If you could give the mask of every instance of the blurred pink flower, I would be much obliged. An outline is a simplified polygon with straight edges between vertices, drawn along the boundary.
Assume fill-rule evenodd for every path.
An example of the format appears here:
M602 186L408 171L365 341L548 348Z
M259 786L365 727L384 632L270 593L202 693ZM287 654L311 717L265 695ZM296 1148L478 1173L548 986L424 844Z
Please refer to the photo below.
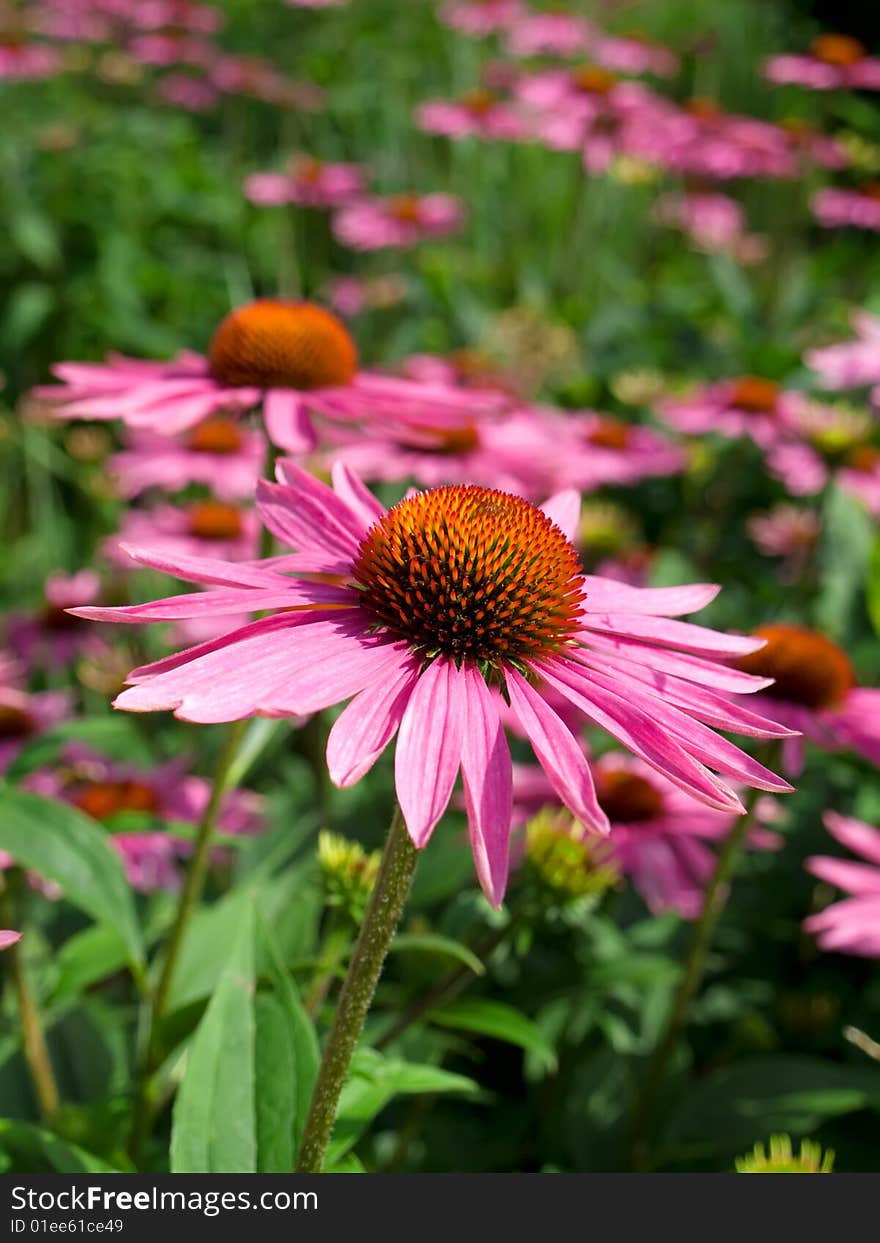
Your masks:
M508 29L506 44L507 52L516 57L529 57L539 55L571 56L586 52L591 46L596 33L591 24L578 15L556 12L532 13L525 11Z
M744 376L700 386L687 396L662 399L657 406L658 413L668 426L686 435L716 434L728 438L749 438L765 449L779 440L799 413L809 402L807 395L798 391L782 389L776 382L757 376Z
M815 549L821 527L821 520L818 511L786 502L781 502L768 511L751 515L746 522L746 527L751 539L765 556L782 558L784 563L783 570L786 581L792 581L798 577Z
M43 79L55 76L63 71L63 60L58 50L46 44L34 42L15 36L4 37L0 33L0 80L24 80Z
M856 339L808 351L804 357L807 365L817 371L823 388L835 390L861 387L868 384L880 383L880 317L863 310L853 310L850 314L850 321L856 334ZM880 390L874 398L880 405Z
M602 36L591 48L591 53L600 64L616 71L638 75L649 73L659 77L673 77L678 70L678 58L670 49L635 36Z
M127 4L127 18L141 30L153 30L167 27L206 34L217 33L225 23L225 16L219 9L211 5L198 3L193 0L137 0L136 4Z
M21 938L21 933L16 931L8 930L0 930L0 950L4 950L17 943Z
M216 87L206 80L186 73L170 73L163 76L156 84L156 91L159 97L167 103L194 112L204 112L213 109L220 99L220 94Z
M737 661L737 668L757 676L775 680L755 698L756 708L804 736L788 738L783 743L784 769L791 775L797 775L803 767L804 739L808 739L821 749L829 751L851 748L876 765L880 763L880 690L858 686L851 661L844 650L823 634L799 625L781 622L756 628L754 635L767 641L761 649Z
M280 173L267 172L251 174L244 183L244 193L251 202L263 206L291 204L314 208L331 208L338 207L357 197L364 191L366 180L363 170L359 165L347 163L326 163L309 156L299 155L290 160L285 171Z
M423 103L417 110L417 124L423 130L457 139L474 136L488 141L507 140L520 140L528 136L529 130L521 109L483 88L478 88L455 100L434 100Z
M341 243L356 250L366 251L388 247L409 247L423 241L441 238L458 231L464 223L465 209L462 200L450 194L437 193L424 195L406 194L366 198L339 209L333 218L333 232Z
M811 208L818 223L826 228L854 227L880 232L880 183L873 182L857 190L826 187L816 191L811 200Z
M470 35L480 37L510 29L524 11L524 6L521 0L450 0L439 9L439 17L446 25Z
M66 610L74 604L89 600L94 603L98 598L101 584L98 575L93 570L83 570L71 576L55 573L47 578L44 588L44 603L39 612L32 614L12 614L7 619L7 643L11 650L26 666L54 670L66 668L79 656L98 658L107 651L106 641L92 627L84 626Z
M822 34L813 41L809 55L782 54L771 57L766 62L764 72L767 79L776 84L795 84L818 90L845 89L880 90L880 59L869 56L865 47L852 37L840 34Z
M211 66L216 58L216 51L213 45L205 40L183 32L157 32L137 36L128 43L126 50L131 57L140 64L155 66L188 65L206 68Z
M30 740L51 729L69 716L71 709L70 695L64 691L46 691L30 693L14 685L2 683L0 687L0 774L4 773L22 749Z
M201 615L274 610L272 614L218 640L134 671L115 706L132 711L174 710L178 718L202 722L304 714L352 699L329 733L328 766L333 782L351 786L367 772L399 731L395 761L397 796L415 846L424 847L449 803L459 768L463 775L473 853L480 883L492 904L500 905L506 885L512 805L511 758L500 720L500 697L489 684L506 687L509 702L560 799L585 826L607 831L584 753L544 694L557 694L698 800L731 814L743 811L739 797L727 780L776 791L790 787L709 727L777 737L781 729L734 703L733 696L765 685L724 663L761 645L759 639L732 636L669 618L702 608L718 591L711 584L641 591L582 574L571 540L578 526L578 494L562 493L539 509L517 496L474 486L445 487L409 496L387 511L344 465L333 469L333 490L289 461L281 461L278 484L260 482L257 497L260 516L277 537L297 551L256 567L190 559L180 561L179 575L212 586L211 590L121 609L83 609L89 619L141 623ZM466 577L470 585L466 600L456 585Z
M807 918L803 925L806 931L815 935L819 945L824 950L874 958L880 957L880 831L859 820L826 810L822 818L828 832L842 845L866 861L860 862L825 856L812 856L805 861L806 870L824 882L852 895Z
M154 555L173 558L181 556L221 558L230 561L243 561L255 559L258 553L258 525L254 511L216 500L202 500L183 506L161 504L149 509L130 509L123 514L119 532L101 542L101 555L114 565L124 569L132 569L132 562L127 550L129 545L150 550Z
M684 452L657 430L594 411L574 411L558 412L543 410L543 421L533 423L531 458L533 472L542 472L547 485L553 489L568 488L589 491L608 485L631 486L646 478L670 476L681 472L687 463Z
M146 429L128 429L124 434L124 449L107 460L106 468L120 496L129 499L152 487L169 492L179 491L194 483L205 485L222 501L238 500L252 497L266 457L266 443L261 431L247 429L239 423L217 417L197 425L188 434L174 438Z
M707 843L722 841L733 827L738 816L700 804L642 760L619 752L610 752L593 763L597 797L610 822L609 858L631 881L654 915L673 910L685 919L696 919L702 910L705 887L716 866L716 855ZM514 794L517 820L522 821L558 801L541 769L517 765L514 770ZM782 843L778 835L758 826L749 832L748 845L758 849L778 849Z
M126 425L172 435L186 432L207 419L248 409L261 402L266 433L275 445L293 453L308 452L317 443L312 414L335 420L391 425L423 422L436 426L498 407L498 395L460 392L450 386L424 384L359 369L356 346L347 328L336 316L312 303L262 299L237 308L222 321L213 337L207 357L185 351L169 362L142 361L112 355L105 363L59 363L51 370L62 383L36 390L59 418L121 419Z

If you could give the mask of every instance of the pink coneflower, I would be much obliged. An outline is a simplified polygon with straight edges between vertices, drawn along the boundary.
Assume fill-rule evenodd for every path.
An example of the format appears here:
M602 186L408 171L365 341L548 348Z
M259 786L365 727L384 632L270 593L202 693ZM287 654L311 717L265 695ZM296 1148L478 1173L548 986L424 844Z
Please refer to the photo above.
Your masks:
M701 435L713 433L729 438L748 438L765 448L778 441L790 422L809 400L804 393L783 390L776 382L757 376L743 376L739 378L702 386L689 396L663 399L658 405L658 412L669 426L687 435Z
M214 334L207 357L185 351L169 362L140 361L112 355L106 363L60 363L52 369L63 384L37 390L37 395L52 402L58 418L121 419L128 425L172 435L185 432L209 418L248 409L262 401L264 422L270 439L281 448L297 453L309 451L317 442L311 414L335 420L391 424L425 421L434 426L496 406L497 399L359 370L356 346L345 324L327 310L310 303L262 299L237 308L224 319Z
M486 88L478 88L468 92L456 100L433 100L420 105L417 111L417 124L423 130L456 139L476 137L489 141L508 140L520 140L528 136L529 130L521 110Z
M12 930L0 930L0 950L4 950L17 943L21 938L22 933Z
M705 253L732 253L745 235L745 215L742 205L728 195L717 191L687 191L681 194L671 193L660 195L654 205L654 216L660 224L681 229L688 237L696 249Z
M401 274L389 273L365 280L354 276L342 276L331 279L327 286L326 299L334 311L345 318L353 318L366 310L387 309L400 304L407 297L407 282Z
M640 759L616 752L606 754L593 764L597 798L610 823L609 858L620 872L630 877L634 886L654 915L673 910L686 919L697 919L702 909L706 885L716 866L715 854L707 843L721 841L733 827L737 815L702 805ZM514 796L521 818L535 814L545 806L555 802L553 790L539 768L515 766ZM761 827L750 832L747 843L754 848L775 849L781 845L781 838Z
M136 24L141 30L150 30L168 27L206 34L217 33L223 26L225 19L224 14L213 6L197 3L192 0L138 0L137 4L128 6L128 19Z
M781 481L792 496L810 496L820 492L831 479L840 487L856 496L875 514L880 514L880 454L871 441L872 429L868 417L860 411L807 401L800 409L792 410L788 421L787 434L767 448L766 463L769 472Z
M880 59L869 56L864 46L851 36L840 34L824 34L813 40L809 55L777 55L768 59L765 66L765 78L776 84L797 84L817 90L848 89L880 90Z
M14 655L29 667L43 667L53 670L67 668L79 656L100 657L106 650L106 643L91 627L82 625L67 610L76 603L98 600L101 580L93 570L83 570L71 576L55 573L47 578L44 589L44 603L38 612L33 614L14 614L7 619L7 642Z
M761 711L765 711L824 750L854 749L875 764L880 763L880 690L859 687L851 661L842 649L823 634L795 624L777 623L760 627L753 633L767 642L760 650L739 659L736 667L755 676L776 679L756 699ZM784 744L787 772L799 773L803 760L803 739L790 737Z
M124 436L125 449L108 459L106 466L120 496L129 499L152 487L169 492L181 491L194 482L209 487L220 500L231 501L252 497L266 458L266 441L259 431L248 429L231 420L217 417L195 426L187 435L168 437L146 429L129 429Z
M837 841L866 862L858 862L825 856L812 856L805 861L806 869L821 880L842 890L851 896L804 920L804 930L815 935L821 949L873 958L880 957L880 830L854 818L828 810L823 816L825 827Z
M825 228L855 227L880 232L880 182L870 182L859 189L846 189L826 187L816 191L811 200L811 209L818 223Z
M765 556L783 558L782 572L786 581L794 581L799 577L815 550L821 526L821 520L817 511L787 502L781 502L768 511L751 515L746 522L746 528L752 541Z
M348 163L328 163L303 154L291 158L284 173L263 172L250 175L244 183L244 193L251 202L261 206L274 206L288 204L323 209L339 207L363 193L366 183L364 171L359 165Z
M672 77L678 70L678 58L669 48L653 43L642 37L632 34L627 36L603 36L591 47L591 53L600 64L616 71L637 75L647 73L660 77Z
M390 247L406 248L423 241L441 238L458 231L462 227L465 216L464 204L457 196L441 193L423 195L407 194L365 198L340 209L333 218L333 231L339 241L352 249L366 251Z
M534 443L533 458L535 471L544 465L553 488L573 488L588 491L607 485L631 486L646 478L679 474L687 464L684 452L655 429L630 423L622 419L593 411L554 413L547 411L541 441Z
M147 771L132 765L116 763L80 744L71 744L64 748L58 766L29 773L22 783L23 787L43 796L67 802L108 827L112 844L121 856L130 885L142 892L179 886L179 861L190 852L190 843L163 830L112 832L115 817L136 814L166 823L197 824L207 808L211 793L211 782L187 773L185 761L172 760ZM259 795L242 789L225 795L216 824L220 832L233 835L258 833L263 827L263 802Z
M781 127L756 118L724 112L712 98L696 97L687 101L667 123L655 161L667 168L686 174L721 179L748 177L793 177L799 172L788 135Z
M213 590L116 610L85 608L86 618L135 622L170 620L205 613L280 610L218 640L135 671L115 706L132 711L174 710L180 719L203 722L307 714L354 697L332 728L326 754L332 781L348 787L365 774L398 731L395 768L398 800L415 845L424 847L449 802L458 771L462 770L477 874L490 901L500 903L506 884L511 807L511 760L492 686L502 688L561 800L588 827L607 830L584 754L545 696L552 691L707 805L733 813L743 810L736 792L713 769L743 783L776 790L789 787L709 727L776 736L781 728L732 703L731 693L756 691L766 684L721 663L755 650L762 640L726 635L668 618L703 607L718 589L704 585L642 592L583 575L569 535L577 529L578 495L561 494L542 509L495 489L459 485L413 494L386 511L352 474L339 465L332 490L290 462L281 462L278 483L260 482L259 515L276 537L298 551L260 566L232 566L216 561L180 560L178 574Z
M506 44L507 52L516 57L529 57L539 55L571 56L581 54L590 48L596 33L591 24L579 16L562 12L550 12L534 13L524 12L508 29Z
M129 546L146 548L171 559L178 556L214 557L230 561L246 561L256 557L258 549L258 525L254 511L214 499L198 501L183 507L163 503L150 509L125 511L118 533L103 541L100 552L111 564L131 570L131 561L127 550Z
M29 42L25 38L14 35L4 35L0 31L0 80L30 80L43 79L57 75L63 69L63 60L58 50L46 44Z
M158 32L136 36L128 42L126 50L133 60L140 64L152 66L189 65L205 68L210 67L216 59L216 51L213 45L205 40L184 32Z
M456 427L401 429L397 436L340 431L328 435L326 458L331 462L342 462L364 481L397 483L410 479L427 488L457 482L473 483L514 492L529 499L545 494L549 470L542 467L536 456L549 460L555 447L550 426L538 413L524 410L490 419L475 420Z
M787 139L792 152L801 162L816 163L830 169L838 170L848 166L849 158L839 142L818 130L803 119L796 117L786 117L779 124Z
M211 110L216 106L220 98L220 92L207 80L185 73L170 73L163 76L157 83L155 88L158 95L164 102L197 113Z
M808 351L805 356L806 364L818 372L822 387L831 390L854 388L880 383L880 317L863 310L855 310L850 313L850 321L856 334L856 339ZM874 398L880 404L880 390Z
M524 11L524 7L521 0L451 0L440 8L439 17L446 25L472 36L482 37L510 29Z

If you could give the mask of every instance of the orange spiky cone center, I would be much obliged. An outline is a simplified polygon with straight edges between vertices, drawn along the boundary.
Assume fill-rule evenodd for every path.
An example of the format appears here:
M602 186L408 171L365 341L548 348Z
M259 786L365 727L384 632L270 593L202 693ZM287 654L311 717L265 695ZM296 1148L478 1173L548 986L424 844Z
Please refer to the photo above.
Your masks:
M772 381L752 376L744 376L734 381L729 400L731 406L748 412L769 414L775 412L780 392L780 386Z
M193 428L187 439L187 446L191 451L208 454L227 455L236 453L242 449L242 435L235 423L230 420L221 418L212 418Z
M347 385L357 370L357 351L350 333L336 316L313 303L260 299L233 310L219 325L209 347L209 361L212 375L221 383L230 387L278 388L305 391Z
M766 640L766 645L761 649L740 659L737 666L745 672L776 679L763 693L771 697L813 709L831 708L839 705L855 684L855 674L850 660L840 647L822 634L797 625L781 623L760 627L753 633Z
M609 93L617 81L616 75L598 66L586 65L575 69L572 73L572 81L576 90L581 93L603 95Z
M145 783L134 780L112 782L90 782L78 790L73 801L78 808L96 820L105 820L116 814L127 811L132 812L157 812L159 804L158 797L154 789Z
M194 503L189 509L189 533L201 539L208 540L231 540L239 537L243 534L242 513L233 505L209 500Z
M389 213L397 220L409 224L418 224L421 220L421 201L418 195L410 194L393 195L389 201L388 206Z
M623 450L627 448L630 442L630 427L622 420L610 417L603 417L587 434L588 443L597 447L615 450Z
M854 64L866 57L866 49L859 41L847 35L837 34L824 34L817 37L811 45L810 50L813 56L824 63L837 67L845 68Z
M361 543L353 569L353 579L360 589L363 607L374 617L376 629L386 629L429 658L438 655L477 661L485 669L557 653L577 633L583 591L582 574L575 549L555 524L539 509L517 496L473 485L455 485L431 490L401 501L378 520Z

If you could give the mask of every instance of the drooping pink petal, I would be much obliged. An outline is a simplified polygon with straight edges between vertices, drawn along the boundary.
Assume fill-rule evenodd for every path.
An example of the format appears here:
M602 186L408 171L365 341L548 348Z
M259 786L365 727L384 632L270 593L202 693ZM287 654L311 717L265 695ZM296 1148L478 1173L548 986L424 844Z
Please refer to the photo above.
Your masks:
M855 818L842 815L833 811L826 811L823 816L825 826L831 835L840 843L870 862L880 866L880 831Z
M353 785L367 773L397 732L419 672L419 662L411 657L378 685L372 685L357 695L337 719L330 731L326 754L329 774L333 783L342 788Z
M872 894L880 896L880 869L872 865L823 856L811 856L806 859L804 865L811 874L826 882L854 895L865 895Z
M702 657L647 646L643 643L586 630L581 637L592 653L612 653L630 665L643 666L654 672L667 673L691 683L737 694L757 693L772 684L773 679L758 677Z
M580 492L573 488L560 491L543 503L540 508L559 528L570 542L574 542L577 536L581 509L581 497Z
M94 607L75 610L76 615L92 620L131 624L246 613L271 609L319 608L329 606L352 607L358 603L357 595L353 590L320 583L290 582L274 589L226 589L187 593L137 605L106 608Z
M732 657L750 654L764 646L764 641L753 636L740 636L712 630L695 624L662 618L624 613L608 613L594 614L588 611L582 619L586 630L641 640L645 642L671 646L693 654L721 657Z
M363 525L364 536L377 519L383 515L385 509L358 477L345 463L337 460L333 465L331 474L334 491Z
M299 393L280 389L270 389L265 395L263 402L263 417L267 433L272 443L285 451L299 454L311 452L316 444L316 435L303 398Z
M510 752L501 724L496 703L482 676L475 667L466 664L461 671L465 686L467 710L461 757L462 773L468 816L470 842L480 885L490 903L499 908L505 893L509 864L509 845L512 811L512 768Z
M459 768L465 717L465 685L453 661L440 657L426 668L416 683L405 710L399 733L395 757L395 783L400 807L410 835L415 845L420 848L425 845L448 804Z
M505 675L511 706L559 798L584 825L600 833L606 834L610 828L607 816L599 805L588 762L578 742L546 701L517 670L507 669Z
M584 584L591 611L627 612L632 611L639 614L673 617L698 611L715 599L721 588L715 584L693 584L664 588L641 588L594 575L584 575Z
M350 510L331 489L287 460L278 463L278 471L283 477L282 485L260 480L257 490L257 508L264 523L281 539L297 551L325 551L334 556L353 559L362 537L360 526Z

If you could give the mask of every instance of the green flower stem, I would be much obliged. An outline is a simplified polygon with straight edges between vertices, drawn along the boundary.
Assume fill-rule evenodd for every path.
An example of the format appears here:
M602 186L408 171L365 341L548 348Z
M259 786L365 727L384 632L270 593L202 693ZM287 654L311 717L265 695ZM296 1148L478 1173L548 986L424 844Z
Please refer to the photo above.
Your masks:
M165 1012L172 983L187 929L202 893L209 864L212 839L222 801L230 786L230 774L248 722L243 720L233 722L218 760L209 801L198 827L175 917L168 939L161 970L152 999L146 1048L133 1113L130 1152L133 1160L137 1161L152 1122L156 1101L152 1077L161 1060L159 1031Z
M693 925L680 981L663 1035L650 1058L635 1112L634 1135L634 1162L637 1168L643 1168L645 1158L644 1141L645 1132L652 1121L658 1093L664 1081L669 1060L685 1028L690 1008L703 980L708 955L725 901L727 884L733 874L753 820L759 792L752 791L745 815L740 816L721 845L714 870L707 887L700 916Z
M35 1092L42 1121L50 1124L59 1110L60 1098L41 1019L36 1003L31 993L22 958L20 942L8 947L3 953L3 961L9 972L17 1000L21 1024L23 1051ZM4 909L4 926L16 927L15 918L9 919Z
M296 1167L299 1173L317 1173L321 1171L335 1120L340 1094L374 994L388 950L399 922L414 872L418 855L408 835L401 812L398 806L393 816L376 881L340 994L318 1075Z

